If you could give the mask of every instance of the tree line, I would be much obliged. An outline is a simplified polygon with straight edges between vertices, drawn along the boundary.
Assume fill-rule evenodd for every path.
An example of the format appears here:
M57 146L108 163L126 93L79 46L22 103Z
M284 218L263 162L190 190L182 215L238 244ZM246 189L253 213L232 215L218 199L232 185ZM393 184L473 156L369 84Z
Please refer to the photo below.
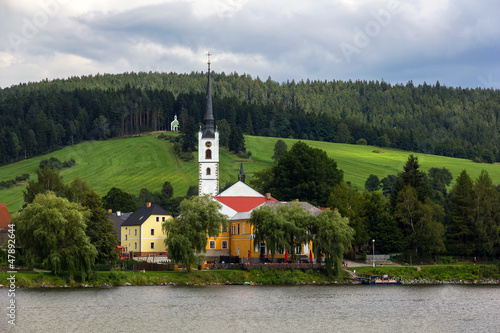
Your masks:
M276 159L276 164L270 168L256 173L250 183L261 192L271 192L279 201L291 201L298 199L338 212L341 216L349 219L349 226L355 230L352 244L358 252L370 246L371 240L375 239L377 248L383 253L403 253L420 258L431 258L436 255L481 256L495 257L500 255L500 186L495 186L485 169L475 181L464 170L456 178L456 184L448 191L453 175L445 168L432 168L426 173L420 169L420 164L416 156L410 155L401 172L396 175L389 175L381 180L375 175L369 175L362 192L343 180L343 171L336 168L336 162L319 149L310 147L299 141L288 150L278 141L275 146L275 155L279 153L280 157Z
M269 78L265 81L247 75L212 73L214 116L218 124L223 121L245 134L349 143L367 144L433 154L471 159L491 163L500 160L500 122L500 91L491 89L467 89L425 84L416 86L411 83L392 85L383 81L289 81L280 84ZM38 155L85 140L97 140L136 134L146 131L168 130L175 114L179 117L180 128L198 128L204 117L206 77L204 73L179 74L150 72L74 77L66 79L16 85L0 90L0 164Z

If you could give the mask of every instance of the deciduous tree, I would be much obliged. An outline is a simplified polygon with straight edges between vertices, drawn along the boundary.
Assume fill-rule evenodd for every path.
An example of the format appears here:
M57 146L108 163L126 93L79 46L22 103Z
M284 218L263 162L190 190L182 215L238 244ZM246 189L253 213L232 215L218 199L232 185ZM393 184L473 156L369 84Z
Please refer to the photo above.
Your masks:
M14 217L13 222L15 224L17 240L24 250L31 267L39 264L57 274L67 270L71 279L76 271L81 271L83 279L89 273L97 255L97 250L91 243L89 237L85 234L89 216L89 212L79 204L69 202L66 198L57 197L52 191L45 194L40 194L18 215Z
M45 193L49 191L55 192L54 193L59 196L65 196L65 187L62 181L62 178L57 171L51 168L50 165L46 165L43 169L37 169L36 172L37 176L37 180L29 180L28 184L25 191L23 191L24 200L26 205L31 203L35 199L36 195Z
M189 199L183 200L180 205L180 213L176 218L165 221L162 226L166 235L165 244L172 259L176 262L180 262L184 264L189 272L191 265L198 263L198 254L206 251L207 237L217 237L222 227L224 230L228 225L228 221L226 216L218 211L222 205L207 195L202 196L194 196Z
M89 190L83 195L81 205L86 208L89 209L90 213L87 223L86 233L92 245L94 245L97 251L96 263L111 263L115 262L118 256L116 246L118 243L118 239L112 222L109 218L108 214L103 207L101 198L95 191Z
M297 199L311 203L314 205L326 205L329 196L335 185L339 184L343 179L343 171L337 168L337 164L333 159L328 157L325 151L316 148L312 148L303 142L299 141L279 159L277 165L270 170L273 176L270 182L262 182L265 192L269 192L274 194L281 200L289 201Z
M316 258L321 258L323 254L325 258L326 269L329 274L334 273L337 277L340 270L340 266L344 253L350 250L355 231L349 226L348 218L343 217L337 212L329 210L324 210L319 216L315 218L312 230L313 238L313 249ZM332 268L334 265L334 270L332 273Z

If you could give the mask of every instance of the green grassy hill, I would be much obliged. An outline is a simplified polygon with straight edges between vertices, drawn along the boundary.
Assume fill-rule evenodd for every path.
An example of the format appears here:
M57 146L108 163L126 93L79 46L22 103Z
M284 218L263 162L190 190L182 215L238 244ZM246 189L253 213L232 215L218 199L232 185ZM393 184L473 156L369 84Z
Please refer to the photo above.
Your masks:
M47 155L0 167L0 181L13 179L18 176L28 172L32 177L41 160L56 156L61 162L73 158L77 164L73 167L60 171L65 183L70 182L77 177L84 179L95 190L103 196L111 187L118 187L137 196L142 188L157 192L165 181L171 182L174 188L174 196L184 196L189 186L197 184L197 154L195 161L186 163L177 159L169 142L157 139L158 133L140 136L104 141L92 141L65 148ZM374 147L331 143L305 140L308 145L325 150L329 156L336 160L339 168L344 169L344 178L360 189L364 189L364 183L370 174L375 174L380 178L400 172L410 152ZM246 136L246 146L252 153L251 159L242 160L224 150L221 151L220 162L221 187L228 181L235 182L239 171L240 161L244 161L244 169L248 179L252 177L253 172L271 166L274 145L279 138ZM475 180L482 169L486 169L495 184L500 184L500 165L477 164L467 160L423 154L416 154L424 171L432 167L447 167L452 173L455 179L464 168ZM22 192L26 186L20 186L0 191L0 202L5 203L11 212L17 211L23 204ZM297 139L283 139L290 148Z

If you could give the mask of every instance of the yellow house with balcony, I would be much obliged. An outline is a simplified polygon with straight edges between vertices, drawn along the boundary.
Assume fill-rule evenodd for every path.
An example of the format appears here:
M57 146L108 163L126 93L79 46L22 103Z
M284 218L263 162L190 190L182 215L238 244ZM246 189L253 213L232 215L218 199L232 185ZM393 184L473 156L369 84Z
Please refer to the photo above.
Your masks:
M148 203L129 216L121 225L121 244L127 253L133 252L134 257L142 257L150 255L159 255L166 254L167 250L164 241L166 236L162 229L163 222L173 218L165 209L153 203Z

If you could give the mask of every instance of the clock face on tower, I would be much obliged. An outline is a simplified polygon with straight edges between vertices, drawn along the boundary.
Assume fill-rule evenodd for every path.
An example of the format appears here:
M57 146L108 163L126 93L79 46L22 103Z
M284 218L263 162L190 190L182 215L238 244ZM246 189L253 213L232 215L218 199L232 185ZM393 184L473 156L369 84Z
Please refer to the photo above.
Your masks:
M205 145L207 146L205 147L211 147L212 143L209 141L207 141Z

